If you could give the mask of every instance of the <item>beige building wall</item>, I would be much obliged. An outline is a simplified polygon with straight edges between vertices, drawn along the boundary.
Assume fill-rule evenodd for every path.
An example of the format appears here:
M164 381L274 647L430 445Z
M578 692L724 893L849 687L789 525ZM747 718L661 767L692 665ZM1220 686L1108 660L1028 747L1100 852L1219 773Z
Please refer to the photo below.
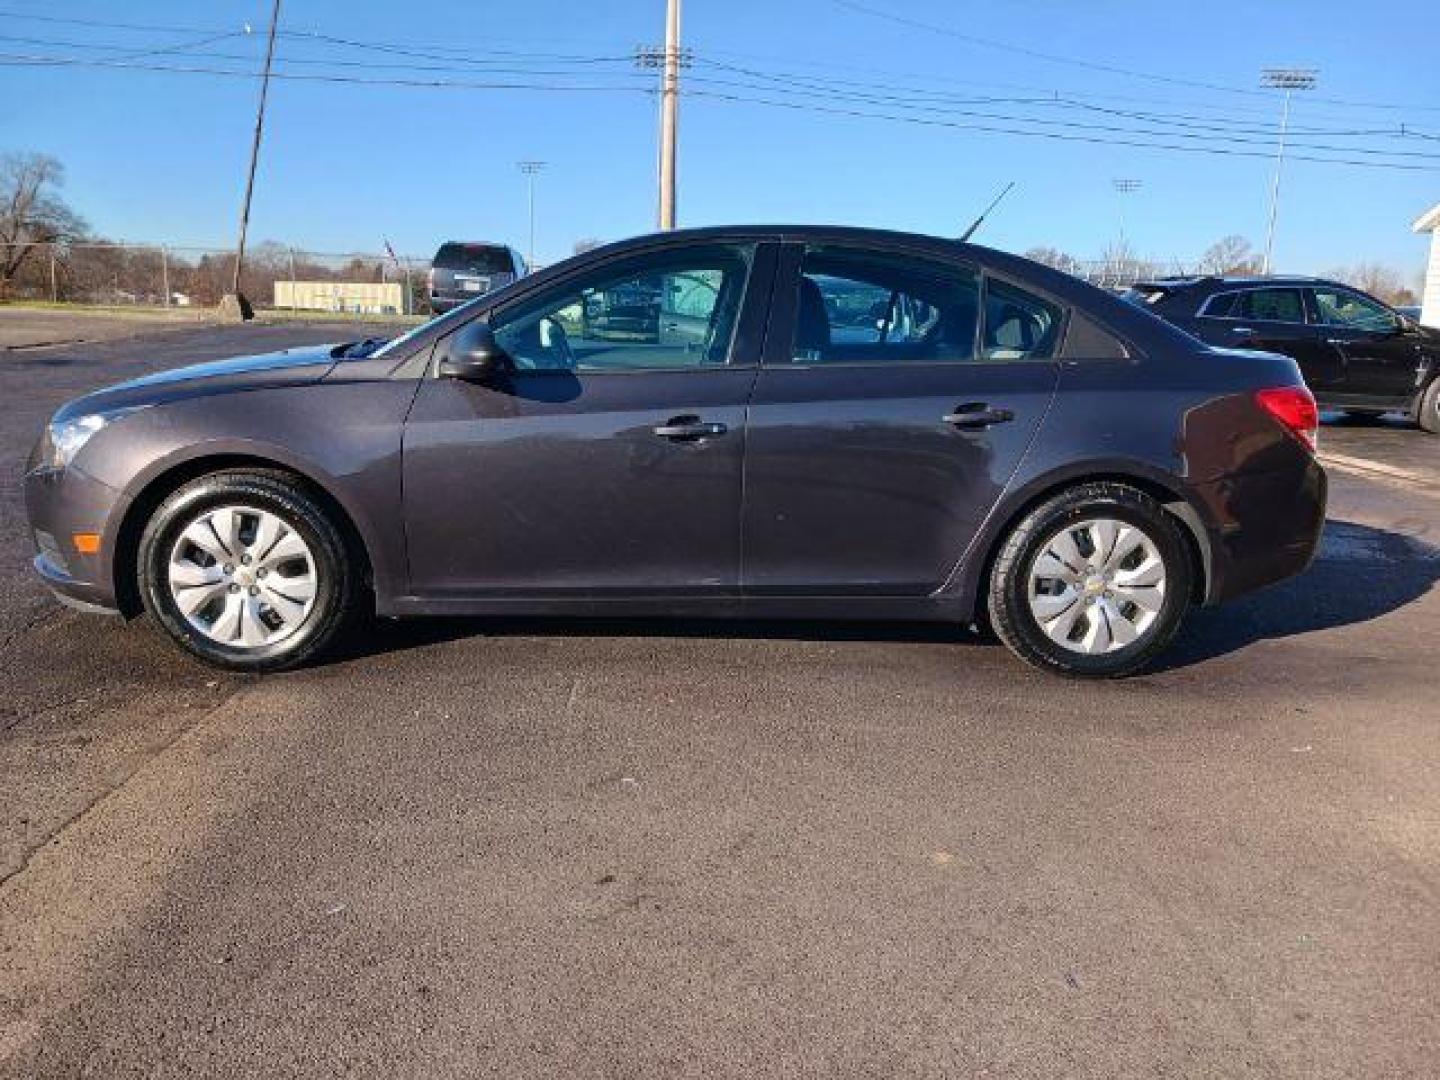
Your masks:
M403 287L400 283L285 281L276 281L274 303L276 308L371 314L398 314L404 311Z

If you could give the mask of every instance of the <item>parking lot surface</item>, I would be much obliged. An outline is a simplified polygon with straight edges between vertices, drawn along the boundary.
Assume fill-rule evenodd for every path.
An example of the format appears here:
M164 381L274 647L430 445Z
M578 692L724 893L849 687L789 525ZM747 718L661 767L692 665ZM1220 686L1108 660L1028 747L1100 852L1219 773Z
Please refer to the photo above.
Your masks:
M1321 435L1333 486L1322 554L1305 576L1222 609L1199 611L1155 672L1111 685L1066 682L1031 671L968 630L898 625L471 620L379 625L333 663L281 676L237 679L187 661L145 624L76 615L55 606L32 577L18 482L25 453L51 408L95 385L187 361L338 338L334 327L215 327L0 357L0 794L0 1076L234 1075L513 1076L1433 1076L1440 1057L1440 593L1440 441L1400 424L1327 424Z

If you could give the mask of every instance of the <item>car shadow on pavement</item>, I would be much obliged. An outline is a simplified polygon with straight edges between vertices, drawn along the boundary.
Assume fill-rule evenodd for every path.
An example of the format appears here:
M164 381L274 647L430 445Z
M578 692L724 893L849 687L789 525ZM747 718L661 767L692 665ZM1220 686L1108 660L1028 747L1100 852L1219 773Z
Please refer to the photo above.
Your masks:
M1175 642L1158 660L1150 672L1179 668L1227 654L1260 640L1276 639L1370 621L1395 611L1420 598L1440 580L1440 548L1420 537L1347 521L1328 520L1319 551L1311 567L1300 576L1212 609L1193 609Z
M1230 653L1259 640L1285 637L1367 621L1395 611L1425 594L1440 577L1440 548L1414 537L1361 524L1329 520L1316 561L1302 576L1213 609L1192 609L1176 641L1147 672L1180 668ZM332 653L322 664L347 662L369 656L431 646L468 637L651 637L849 642L926 643L963 645L996 644L993 636L962 625L926 622L586 617L433 617L402 620L379 620Z

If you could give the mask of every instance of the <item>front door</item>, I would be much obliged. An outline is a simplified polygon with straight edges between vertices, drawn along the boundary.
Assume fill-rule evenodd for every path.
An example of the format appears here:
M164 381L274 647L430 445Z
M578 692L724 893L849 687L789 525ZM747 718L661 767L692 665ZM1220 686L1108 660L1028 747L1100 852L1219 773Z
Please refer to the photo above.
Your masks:
M425 597L728 595L739 588L739 525L746 404L755 375L769 276L761 268L774 258L769 248L746 244L668 244L579 271L488 313L498 343L509 355L508 371L486 386L437 377L424 380L407 422L404 449L404 496L411 591ZM658 302L676 280L698 276L713 283L704 312L695 300L690 313L707 321L699 340L671 341L657 334Z
M1056 387L1058 368L1052 360L1061 329L1061 308L1000 281L987 281L972 267L898 252L845 247L794 246L782 258L766 357L751 403L745 483L743 586L747 595L925 595L943 585L1019 463Z
M1406 402L1417 388L1417 370L1420 360L1415 338L1400 318L1381 304L1351 290L1327 286L1317 286L1311 290L1317 327L1323 339L1345 368L1344 394L1360 398L1367 398L1399 404Z

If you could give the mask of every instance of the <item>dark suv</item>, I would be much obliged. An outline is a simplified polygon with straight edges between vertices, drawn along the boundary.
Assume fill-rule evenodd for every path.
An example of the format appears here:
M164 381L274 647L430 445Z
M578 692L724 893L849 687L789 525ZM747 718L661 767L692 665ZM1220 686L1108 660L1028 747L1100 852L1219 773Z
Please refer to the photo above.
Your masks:
M488 242L466 242L450 241L441 245L432 262L428 285L431 308L436 313L448 311L485 293L501 287L525 275L528 271L524 260L519 253L506 245Z
M354 615L613 614L974 621L983 614L1017 655L1050 671L1108 677L1138 669L1168 643L1191 603L1216 603L1302 571L1314 553L1324 517L1326 479L1312 452L1318 413L1291 358L1211 349L1156 317L1071 276L1005 253L941 238L844 228L737 227L663 233L591 251L486 295L389 343L299 349L157 374L72 401L53 416L26 469L25 490L40 574L64 599L132 614L145 610L183 647L213 663L248 671L296 665L322 650ZM619 332L594 314L632 307L646 297L644 333Z
M1422 326L1372 297L1347 286L1323 279L1276 277L1240 278L1163 278L1135 285L1125 296L1213 345L1280 352L1293 356L1320 405L1359 416L1375 416L1392 411L1406 412L1427 432L1440 434L1440 332Z

